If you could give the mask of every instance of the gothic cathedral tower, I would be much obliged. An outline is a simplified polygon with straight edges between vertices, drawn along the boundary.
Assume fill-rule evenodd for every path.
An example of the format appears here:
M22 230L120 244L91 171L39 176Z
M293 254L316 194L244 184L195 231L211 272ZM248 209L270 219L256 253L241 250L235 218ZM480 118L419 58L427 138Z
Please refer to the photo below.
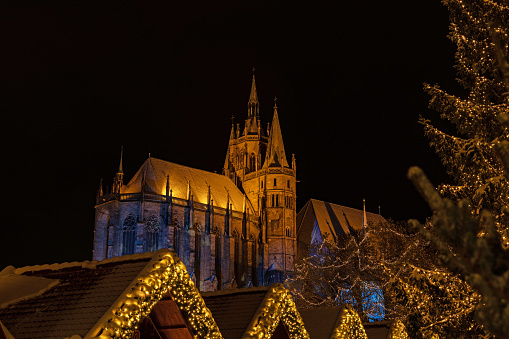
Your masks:
M295 158L292 154L292 163L290 168L286 157L276 104L274 106L272 124L268 124L266 136L262 127L259 112L259 106L254 73L248 105L248 113L242 133L239 124L235 127L232 123L227 153L223 169L223 174L231 179L244 193L251 202L259 219L261 243L266 244L263 255L265 284L283 281L285 276L293 272L297 246L296 241L296 173Z

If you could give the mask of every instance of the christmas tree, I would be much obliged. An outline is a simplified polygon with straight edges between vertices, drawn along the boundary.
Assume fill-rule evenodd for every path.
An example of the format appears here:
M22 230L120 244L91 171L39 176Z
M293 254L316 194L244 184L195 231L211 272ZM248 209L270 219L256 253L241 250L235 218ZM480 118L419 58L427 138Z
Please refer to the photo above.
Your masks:
M439 250L441 261L454 273L479 294L480 301L475 303L477 317L491 334L501 338L509 338L509 288L508 215L509 146L508 137L509 119L506 95L509 88L509 64L507 60L509 7L507 2L486 0L482 1L443 1L451 11L451 38L457 45L457 66L460 83L470 92L466 100L444 93L437 87L426 86L432 97L431 105L441 112L443 118L452 122L461 136L448 135L431 126L428 121L423 121L425 130L450 173L456 181L456 186L441 186L438 193L419 168L410 168L409 177L435 213L432 218L433 232L414 220L410 222Z
M494 142L509 139L508 129L498 123L497 117L508 109L504 94L506 88L497 64L497 56L492 37L494 31L506 51L509 40L509 7L507 1L487 0L443 0L450 12L450 39L457 45L456 58L456 66L459 82L468 94L463 98L446 92L438 86L425 85L425 89L431 96L430 107L441 113L441 118L450 122L457 129L455 134L447 133L433 126L429 120L421 118L425 133L454 181L454 185L442 185L438 188L441 194L457 201L467 197L473 203L473 212L479 216L484 208L494 213L498 227L503 227L507 221L502 210L508 204L509 186L503 172L503 168L495 153Z

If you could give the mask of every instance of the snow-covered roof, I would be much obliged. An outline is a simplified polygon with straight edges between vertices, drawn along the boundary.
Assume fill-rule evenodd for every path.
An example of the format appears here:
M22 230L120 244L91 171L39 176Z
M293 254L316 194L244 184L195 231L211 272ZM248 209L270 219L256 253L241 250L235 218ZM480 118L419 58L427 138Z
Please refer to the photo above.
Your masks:
M70 263L36 266L18 269L10 268L0 276L0 282L11 279L13 275L18 275L21 282L25 280L27 286L33 283L39 292L19 298L0 309L0 318L5 326L16 339L69 338L107 338L130 337L136 325L149 314L153 306L165 295L170 293L190 327L199 338L221 338L218 328L186 271L185 267L174 253L165 249L156 252L132 255L96 262ZM52 287L46 287L39 285L45 280L58 281Z
M303 338L309 338L299 313L288 290L281 284L274 284L269 287L247 288L206 293L202 294L206 304L215 319L222 334L225 339L270 338L280 323L284 323L291 339Z
M208 191L210 185L210 193L214 206L223 208L227 208L227 200L232 206L233 210L243 212L244 195L239 189L228 177L218 174L177 164L152 157L149 157L144 163L127 185L124 186L121 193L141 193L142 183L145 179L145 191L162 195L166 195L166 190L167 176L169 176L170 189L174 197L187 200L189 187L194 201L204 204L208 203ZM252 215L254 210L246 197L246 203Z
M297 216L297 227L299 247L299 251L310 245L313 230L316 223L322 235L326 233L335 238L342 235L349 234L352 230L356 231L362 229L363 223L363 211L361 210L322 201L314 199L310 199L306 204L299 212ZM366 212L367 223L371 223L375 224L386 221L381 215L373 213Z

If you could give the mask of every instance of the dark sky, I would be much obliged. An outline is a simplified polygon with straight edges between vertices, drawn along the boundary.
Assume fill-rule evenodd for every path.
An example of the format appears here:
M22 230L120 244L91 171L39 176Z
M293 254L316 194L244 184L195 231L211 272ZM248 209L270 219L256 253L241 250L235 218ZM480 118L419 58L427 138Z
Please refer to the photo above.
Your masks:
M45 1L28 5L20 1L0 5L0 109L2 115L3 175L0 268L9 264L16 266L91 259L95 197L100 178L109 186L118 166L120 147L124 145L124 170L127 182L151 152L154 157L197 168L221 172L233 114L236 122L244 122L251 81L252 67L256 67L256 78L263 125L272 119L273 96L278 96L278 110L287 155L297 154L298 210L310 197L360 209L365 197L368 211L377 212L380 204L383 217L399 220L411 218L425 219L431 212L405 177L410 165L421 165L435 183L447 180L444 169L428 143L417 120L422 115L437 121L439 116L427 108L429 98L422 90L423 82L436 83L453 92L458 90L454 77L454 46L446 37L448 30L448 11L437 1L244 1L232 1L168 1L152 4L123 1Z

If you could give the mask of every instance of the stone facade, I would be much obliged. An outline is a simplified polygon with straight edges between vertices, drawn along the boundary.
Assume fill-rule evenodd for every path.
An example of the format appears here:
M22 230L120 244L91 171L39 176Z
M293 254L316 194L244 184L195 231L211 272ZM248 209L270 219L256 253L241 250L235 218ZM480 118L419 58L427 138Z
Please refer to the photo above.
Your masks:
M100 260L122 255L155 251L161 248L168 248L176 252L186 266L197 286L202 292L235 287L265 285L281 281L292 272L296 253L296 169L294 156L290 167L286 158L276 105L271 124L265 133L261 126L255 80L254 75L248 105L248 114L243 131L232 125L225 162L222 175L191 168L154 158L149 157L128 184L123 183L122 158L111 192L103 192L101 183L95 208L94 260Z

